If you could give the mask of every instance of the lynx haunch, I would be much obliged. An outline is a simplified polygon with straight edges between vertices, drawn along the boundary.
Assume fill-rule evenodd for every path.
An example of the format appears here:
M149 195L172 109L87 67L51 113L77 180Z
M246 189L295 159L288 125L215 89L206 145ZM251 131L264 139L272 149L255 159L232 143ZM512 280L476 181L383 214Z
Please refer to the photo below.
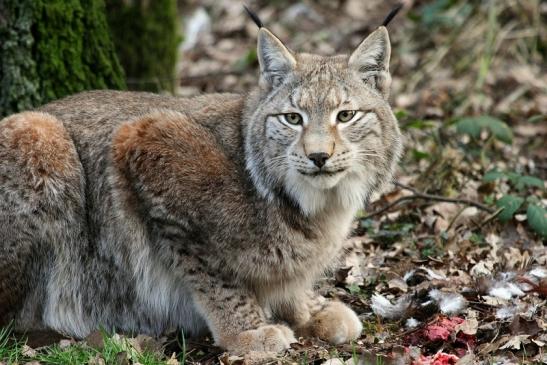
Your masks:
M51 329L71 336L83 337L99 327L133 333L159 334L178 328L191 335L210 331L218 345L236 353L284 350L298 335L317 336L337 345L359 337L362 327L356 314L340 302L330 301L313 292L314 280L330 267L350 229L353 216L372 194L390 180L402 149L397 122L388 104L390 44L386 28L382 26L366 38L351 55L323 56L292 52L264 27L258 32L259 84L249 95L215 94L186 99L142 93L106 91L86 92L45 105L37 111L17 113L0 121L0 325L12 321L18 330Z

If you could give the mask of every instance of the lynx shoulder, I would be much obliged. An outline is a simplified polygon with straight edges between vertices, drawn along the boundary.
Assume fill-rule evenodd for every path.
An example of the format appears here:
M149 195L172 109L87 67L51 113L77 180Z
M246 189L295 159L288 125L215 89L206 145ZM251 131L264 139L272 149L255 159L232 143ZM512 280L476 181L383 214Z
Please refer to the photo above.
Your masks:
M48 104L36 111L17 114L0 121L0 324L13 321L18 330L49 329L80 338L100 327L120 331L158 335L178 327L190 335L210 331L218 345L234 352L285 350L296 335L317 336L336 344L359 338L362 327L356 314L340 302L330 301L313 292L313 281L332 265L348 233L354 214L371 196L391 179L402 149L399 127L388 103L390 44L387 30L383 25L366 38L351 55L323 56L293 52L264 27L258 33L259 83L249 95L215 94L186 99L142 93L103 91L82 93Z

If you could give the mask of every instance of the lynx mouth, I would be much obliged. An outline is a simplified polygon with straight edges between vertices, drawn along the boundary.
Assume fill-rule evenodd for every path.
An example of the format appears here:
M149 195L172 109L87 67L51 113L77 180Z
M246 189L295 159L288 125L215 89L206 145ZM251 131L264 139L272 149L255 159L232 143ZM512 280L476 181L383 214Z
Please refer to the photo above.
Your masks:
M299 173L303 175L312 177L321 176L332 176L340 173L346 170L345 168L341 168L343 169L331 170L319 170L311 172L309 172L302 170L298 170Z

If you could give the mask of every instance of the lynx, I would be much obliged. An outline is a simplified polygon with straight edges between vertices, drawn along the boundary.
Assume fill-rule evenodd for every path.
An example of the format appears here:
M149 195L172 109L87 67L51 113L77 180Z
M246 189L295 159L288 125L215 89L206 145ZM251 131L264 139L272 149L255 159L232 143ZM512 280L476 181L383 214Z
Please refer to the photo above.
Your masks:
M81 339L98 328L129 333L159 334L180 328L188 336L211 332L216 344L237 354L252 351L281 351L295 341L295 336L316 336L337 345L360 337L362 326L356 314L343 303L322 297L313 291L314 281L333 265L358 209L391 179L402 149L400 130L388 103L390 44L387 30L383 25L368 36L351 55L322 56L291 51L265 27L259 28L257 50L260 68L259 84L249 95L214 94L185 99L137 92L98 91L86 92L55 101L36 110L12 115L0 121L0 324L12 323L20 331L49 329Z

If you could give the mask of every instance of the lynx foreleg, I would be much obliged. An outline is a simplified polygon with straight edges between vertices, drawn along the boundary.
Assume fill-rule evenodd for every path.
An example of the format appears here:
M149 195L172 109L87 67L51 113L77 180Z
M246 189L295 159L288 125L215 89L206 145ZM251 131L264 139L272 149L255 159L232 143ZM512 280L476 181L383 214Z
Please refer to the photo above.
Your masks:
M193 294L194 300L200 312L208 324L217 345L237 354L243 354L254 351L278 352L288 348L291 342L296 342L292 330L284 325L272 324L267 321L265 314L253 293L247 289L216 273L206 269L194 266L186 271L186 279Z

